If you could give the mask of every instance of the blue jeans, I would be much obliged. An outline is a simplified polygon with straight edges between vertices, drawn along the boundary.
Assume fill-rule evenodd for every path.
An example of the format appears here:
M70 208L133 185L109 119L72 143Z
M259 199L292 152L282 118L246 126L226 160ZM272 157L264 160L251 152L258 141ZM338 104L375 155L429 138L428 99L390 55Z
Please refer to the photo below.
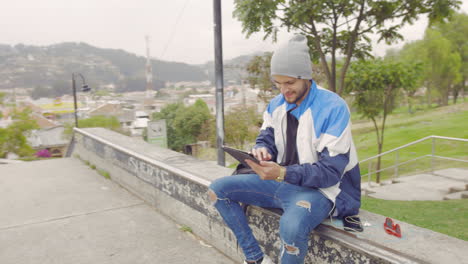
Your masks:
M281 208L284 212L280 220L280 228L279 233L282 240L281 259L281 264L303 263L308 249L308 241L311 231L323 221L329 214L333 207L333 203L329 200L318 190L294 185L284 182L277 182L273 180L262 180L257 174L244 174L220 178L212 182L210 188L218 198L214 205L226 223L235 235L247 261L256 261L264 255L248 224L239 202L262 207Z

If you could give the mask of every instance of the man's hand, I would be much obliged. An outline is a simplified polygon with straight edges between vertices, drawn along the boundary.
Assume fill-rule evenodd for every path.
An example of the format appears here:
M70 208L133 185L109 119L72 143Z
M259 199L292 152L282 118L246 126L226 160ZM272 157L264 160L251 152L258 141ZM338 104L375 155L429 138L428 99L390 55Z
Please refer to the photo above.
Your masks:
M280 174L280 165L274 162L268 161L260 161L260 165L250 160L246 159L245 162L259 175L262 180L274 180L278 178Z
M272 157L270 153L268 152L267 148L263 147L259 147L261 148L252 149L251 153L252 153L254 157L260 161L267 161L272 159Z

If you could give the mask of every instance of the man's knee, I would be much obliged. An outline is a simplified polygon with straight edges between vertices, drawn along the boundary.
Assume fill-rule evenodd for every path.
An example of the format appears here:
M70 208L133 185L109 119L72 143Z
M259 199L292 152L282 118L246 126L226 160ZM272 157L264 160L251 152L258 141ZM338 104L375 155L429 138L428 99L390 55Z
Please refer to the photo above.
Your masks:
M211 202L216 202L218 197L217 196L215 192L211 189L209 189L208 192L209 198Z
M300 251L298 247L294 246L294 244L287 244L287 243L283 241L284 245L283 243L284 248L284 252L287 254L298 256L300 253Z
M303 227L305 226L301 226L299 221L292 221L295 223L289 223L285 224L280 222L280 236L283 240L284 241L292 243L295 241L299 241L301 240L308 239L309 235L310 232Z
M302 200L295 203L295 208L291 210L286 212L281 216L280 223L280 234L283 239L295 241L297 239L303 239L312 231L311 228L314 228L310 225L309 221L311 217L313 209L311 203L305 200Z

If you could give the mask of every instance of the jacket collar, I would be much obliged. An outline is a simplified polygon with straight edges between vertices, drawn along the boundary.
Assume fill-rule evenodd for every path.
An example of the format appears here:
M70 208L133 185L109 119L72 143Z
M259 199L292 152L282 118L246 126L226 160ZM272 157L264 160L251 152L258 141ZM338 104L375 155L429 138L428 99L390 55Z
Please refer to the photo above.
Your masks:
M297 108L290 112L298 119L307 109L308 109L313 102L316 96L318 89L315 81L311 80L311 84L310 89L306 97ZM289 103L285 100L286 106L286 112L296 107L297 105L293 103Z

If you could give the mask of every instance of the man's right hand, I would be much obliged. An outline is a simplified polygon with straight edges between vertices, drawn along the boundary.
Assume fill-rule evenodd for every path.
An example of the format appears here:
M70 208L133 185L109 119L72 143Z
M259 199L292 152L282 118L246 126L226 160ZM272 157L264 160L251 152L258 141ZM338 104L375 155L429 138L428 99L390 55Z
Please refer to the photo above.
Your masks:
M267 148L263 147L258 148L252 149L251 153L252 153L254 157L260 161L268 161L272 159L272 157L270 153L268 152Z

